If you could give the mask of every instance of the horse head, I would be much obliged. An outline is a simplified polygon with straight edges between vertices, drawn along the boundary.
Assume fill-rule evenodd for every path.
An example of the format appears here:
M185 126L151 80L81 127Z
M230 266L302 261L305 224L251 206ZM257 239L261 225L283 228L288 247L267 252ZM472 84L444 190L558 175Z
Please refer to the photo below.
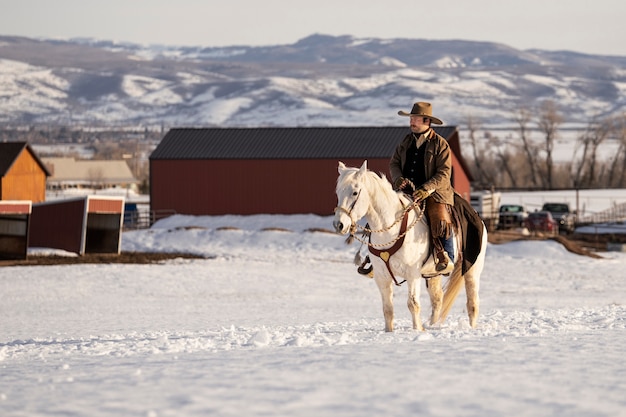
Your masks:
M336 191L338 202L333 223L335 230L339 233L344 234L348 233L358 220L365 216L370 206L368 191L366 185L366 180L368 175L367 164L365 160L360 168L346 167L345 163L339 162L338 168L339 176L337 182Z

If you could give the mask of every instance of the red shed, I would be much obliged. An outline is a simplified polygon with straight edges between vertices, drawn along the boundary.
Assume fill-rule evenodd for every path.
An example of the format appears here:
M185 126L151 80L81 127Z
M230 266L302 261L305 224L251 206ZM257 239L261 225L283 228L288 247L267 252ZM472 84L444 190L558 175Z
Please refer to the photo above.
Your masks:
M350 166L359 166L367 159L369 169L389 176L388 164L395 147L409 131L407 127L300 127L296 128L178 128L170 130L150 156L150 210L194 215L253 214L306 214L331 215L336 204L335 190L338 160ZM434 128L438 133L449 141L453 154L453 183L459 193L469 200L470 174L460 152L458 132L455 126Z
M82 255L86 253L113 254L119 254L121 250L122 225L124 212L124 197L90 196L60 200L33 205L31 219L30 241L28 246L61 249Z
M32 206L32 201L12 201L4 200L0 202L0 260L4 260L27 259L27 254L29 231L29 224Z

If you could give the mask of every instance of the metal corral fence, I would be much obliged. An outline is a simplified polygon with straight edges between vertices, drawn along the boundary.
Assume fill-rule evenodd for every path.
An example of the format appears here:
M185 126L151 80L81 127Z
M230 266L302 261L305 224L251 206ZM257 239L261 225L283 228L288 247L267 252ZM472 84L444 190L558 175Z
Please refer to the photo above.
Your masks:
M175 214L177 214L175 210L150 210L148 204L130 203L126 203L125 206L123 226L124 230L146 229L152 226L157 221Z
M626 203L619 203L621 204L616 204L612 207L601 212L591 214L577 219L577 225L586 225L602 223L621 223L626 222Z

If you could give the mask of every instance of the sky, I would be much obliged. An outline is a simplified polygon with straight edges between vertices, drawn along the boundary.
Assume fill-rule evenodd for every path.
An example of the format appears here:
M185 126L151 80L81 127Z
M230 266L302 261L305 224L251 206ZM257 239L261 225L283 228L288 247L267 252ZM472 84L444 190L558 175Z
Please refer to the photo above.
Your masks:
M626 2L619 0L531 0L520 1L474 0L441 0L435 3L423 2L388 3L377 0L318 0L314 1L254 0L109 0L105 2L78 0L0 0L0 34L61 39L83 37L124 42L186 46L214 46L291 44L312 34L349 35L359 38L401 38L437 40L450 39L497 42L519 49L567 50L585 53L626 56L626 26L622 23L626 13Z

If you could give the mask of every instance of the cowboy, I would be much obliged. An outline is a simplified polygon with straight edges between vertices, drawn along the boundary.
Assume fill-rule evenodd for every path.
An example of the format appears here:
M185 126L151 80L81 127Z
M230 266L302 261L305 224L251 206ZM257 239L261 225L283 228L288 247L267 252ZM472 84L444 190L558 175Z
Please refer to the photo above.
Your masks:
M445 139L439 135L431 128L431 124L440 125L444 123L432 114L432 104L425 102L415 102L410 113L399 111L398 115L410 117L410 132L396 148L390 162L390 171L394 188L412 195L416 202L425 201L426 213L430 226L433 249L437 271L443 275L450 273L454 268L453 234L452 229L451 210L454 205L454 193L451 183L451 171L452 167L451 152L449 145Z

